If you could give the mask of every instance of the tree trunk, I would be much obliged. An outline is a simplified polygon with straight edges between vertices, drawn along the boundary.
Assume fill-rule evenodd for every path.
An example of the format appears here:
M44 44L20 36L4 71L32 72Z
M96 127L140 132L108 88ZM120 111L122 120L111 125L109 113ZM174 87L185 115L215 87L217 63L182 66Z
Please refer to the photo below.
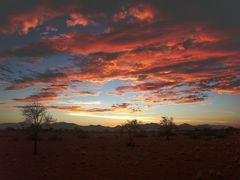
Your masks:
M133 136L132 132L129 132L129 139L128 146L134 146L134 143Z
M169 135L166 135L166 139L169 140Z
M37 155L38 154L37 147L37 139L35 139L34 142L34 155Z
M37 155L38 153L38 131L39 130L35 129L34 136L34 155Z

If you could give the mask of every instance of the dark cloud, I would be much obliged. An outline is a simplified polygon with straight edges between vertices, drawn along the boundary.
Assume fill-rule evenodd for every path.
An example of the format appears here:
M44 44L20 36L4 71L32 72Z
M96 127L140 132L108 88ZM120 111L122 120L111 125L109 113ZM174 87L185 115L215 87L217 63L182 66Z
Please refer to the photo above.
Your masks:
M41 73L37 72L32 72L29 76L25 75L21 77L18 77L18 79L14 79L14 80L9 82L11 85L5 89L6 91L22 89L27 88L33 85L40 84L45 84L43 83L49 84L53 83L57 81L61 81L63 80L61 79L66 77L66 74L63 72L58 71L60 70L48 70L46 71Z
M206 99L206 92L212 91L220 93L239 94L239 70L240 56L239 51L240 43L239 36L240 24L239 1L235 0L226 1L222 0L203 0L199 1L187 0L160 0L122 1L102 0L100 4L98 0L84 0L80 1L74 0L45 0L21 1L13 0L7 1L3 0L0 9L0 33L8 34L15 33L28 33L32 29L45 25L55 18L60 18L65 22L64 26L65 32L42 38L37 41L6 49L1 48L0 58L5 60L13 58L19 60L26 58L32 59L67 54L74 57L70 68L63 70L56 68L38 73L34 72L7 80L10 85L4 90L17 90L33 86L47 84L48 87L41 89L39 93L33 94L19 101L29 101L35 99L43 100L48 99L53 100L59 97L60 92L66 92L71 91L69 87L73 82L105 82L118 79L131 81L131 85L118 87L116 90L119 95L128 92L139 92L146 93L148 97L143 99L150 102L168 101L179 103L201 102ZM10 67L1 66L1 79L6 81L6 76L14 72ZM99 94L91 91L77 91L74 95L94 96ZM83 26L79 29L74 26ZM186 92L185 88L191 89Z
M208 95L203 93L202 93L184 94L184 92L174 93L169 92L162 96L162 95L151 96L144 99L143 101L147 103L160 104L158 105L165 104L191 104L203 102L207 100Z
M159 81L161 82L148 82L140 84L133 86L121 86L116 89L118 91L122 93L122 92L127 91L142 91L140 92L149 91L156 91L162 88L172 88L176 87L176 83L174 82L163 82Z
M185 0L171 0L167 1L163 0L151 0L149 1L153 3L154 7L158 7L163 13L167 15L171 18L180 21L194 21L198 20L203 21L210 21L211 23L215 22L217 24L224 25L222 26L230 25L239 26L240 24L238 20L240 17L240 13L238 9L239 5L240 7L240 2L237 0L232 0L228 1L222 0L203 0L199 1Z
M21 47L13 49L7 49L1 52L0 53L0 58L2 59L14 57L20 58L24 58L28 57L35 58L41 57L54 55L58 53L58 52L52 45L47 42L43 41L35 43L33 43L24 47Z
M2 0L0 10L0 33L9 33L20 32L27 33L31 28L35 28L44 23L54 18L63 16L64 17L69 16L73 13L79 13L88 18L88 16L98 16L100 15L105 16L113 14L113 12L118 11L119 8L121 8L122 1L102 0L100 4L97 0L80 0L82 1L74 0L21 0L23 1L13 0L8 1L6 0Z
M93 92L89 91L79 91L81 92L77 92L76 95L79 96L98 96L98 93Z
M238 0L203 0L199 1L185 0L143 0L139 1L133 0L129 1L125 0L101 0L100 4L98 0L83 0L79 1L75 0L24 0L20 1L16 0L2 0L0 10L0 32L6 33L21 32L27 33L31 28L35 28L47 21L57 17L64 17L69 16L73 13L78 13L82 16L87 19L94 17L104 17L105 21L111 22L114 19L124 19L129 17L133 17L141 21L150 20L158 21L161 20L184 22L188 21L199 21L206 22L217 27L235 27L240 25L239 19L240 15L238 8L240 4Z
M40 93L35 93L25 98L19 98L13 99L14 101L19 102L31 102L46 101L56 100L58 98L58 94L54 92L38 92Z
M141 74L160 73L168 72L168 74L173 73L182 73L186 74L191 73L197 73L207 71L205 72L215 73L225 68L224 65L224 61L228 59L228 57L214 57L212 58L199 60L193 61L189 61L175 64L167 66L154 67L154 68L146 70L142 72L136 72L134 73Z

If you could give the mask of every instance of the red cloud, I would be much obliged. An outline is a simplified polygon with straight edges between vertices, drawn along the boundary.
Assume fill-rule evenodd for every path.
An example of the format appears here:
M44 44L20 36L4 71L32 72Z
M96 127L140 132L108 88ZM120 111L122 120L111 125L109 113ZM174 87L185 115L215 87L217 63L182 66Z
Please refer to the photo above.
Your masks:
M42 88L41 91L46 92L66 92L68 89L66 85L62 84L55 84L51 85L45 88Z
M166 99L160 99L157 97L149 97L145 99L144 98L144 102L148 103L161 104L159 105L164 104L191 104L198 103L206 101L207 96L206 96L199 94L195 94L191 95L190 93L190 95L175 97L170 97Z
M134 5L128 9L120 9L122 10L118 12L113 15L113 19L114 21L118 21L123 20L130 16L132 16L136 18L137 20L141 21L145 21L149 22L153 21L155 17L156 17L158 13L158 9L154 8L151 4L147 3L140 3L142 4L138 4Z
M157 13L157 9L155 9L152 5L148 4L140 4L136 6L131 8L130 10L130 14L138 19L142 21L149 21L153 20Z
M68 26L83 25L88 25L90 21L87 17L89 16L93 17L97 17L101 16L107 18L106 13L112 14L119 10L121 7L120 5L122 0L108 1L110 0L102 0L100 4L97 0L89 1L79 1L73 0L63 1L59 2L59 0L37 0L33 2L25 1L12 0L1 2L1 7L0 29L0 33L14 33L18 32L23 33L28 33L30 29L34 29L43 24L52 20L56 18L60 18L64 19L66 16L70 16L70 19L66 22Z
M67 92L68 90L67 86L62 84L53 84L41 89L40 90L40 91L29 96L24 98L22 98L12 99L15 100L17 102L29 102L46 101L51 101L59 99L61 97L62 97L61 93L63 92Z
M63 11L55 11L52 9L44 2L45 3L27 4L23 4L19 6L19 10L18 11L14 11L14 7L9 7L9 12L5 11L3 13L4 18L6 18L2 23L0 30L0 33L16 33L14 32L28 33L29 30L37 27L47 20L60 15L63 14ZM12 3L11 6L16 6ZM11 5L6 5L6 6L10 6ZM26 7L29 6L31 7Z
M56 36L36 42L25 47L22 47L10 50L6 50L0 53L0 57L12 57L16 56L27 57L40 57L52 54L64 53L81 54L86 54L96 52L114 52L134 50L134 49L155 44L156 45L162 45L168 46L167 44L170 42L176 43L184 38L186 38L184 34L192 31L193 29L190 24L174 24L170 23L158 26L157 24L152 24L148 26L145 26L137 24L112 27L111 31L107 33L98 34L94 33L80 32L74 31L66 33L60 36ZM185 26L189 26L189 28L185 28Z
M116 89L118 91L122 92L131 90L132 91L142 91L140 92L149 91L155 91L161 88L172 88L176 87L176 83L174 82L165 82L161 81L159 82L148 82L141 84L140 84L133 86L121 86Z
M40 91L29 96L24 98L22 98L12 99L18 102L28 102L47 101L51 101L56 100L62 98L70 97L83 96L98 96L98 93L87 91L81 91L77 92L73 91L67 87L69 85L61 84L53 84L46 87L40 89Z
M176 6L172 6L169 2L157 1L141 1L141 4L124 2L116 7L117 1L112 2L112 10L100 3L98 7L92 8L92 3L85 2L77 3L71 2L65 9L62 4L55 10L46 2L33 6L31 10L7 16L11 23L6 23L1 29L5 31L14 32L20 29L25 32L52 18L59 16L71 17L67 24L70 26L81 25L85 26L91 23L88 17L94 18L99 15L99 19L103 18L108 26L108 31L100 32L72 31L56 36L48 37L21 47L3 50L0 53L0 58L34 58L65 54L74 56L72 67L64 71L58 70L39 73L33 73L27 77L23 76L9 80L10 86L4 90L16 90L36 85L62 83L67 86L51 86L41 90L39 94L34 94L22 100L18 99L17 101L29 101L33 99L46 100L53 100L58 98L58 93L72 91L66 87L71 86L73 82L104 82L117 79L134 81L131 85L119 87L115 90L120 94L127 92L139 92L148 94L144 100L153 102L168 101L179 103L186 103L203 101L206 97L200 94L211 91L220 93L239 94L239 79L240 49L239 32L239 28L236 24L235 18L228 22L224 19L216 19L216 17L228 17L232 14L220 14L214 11L210 11L204 4L205 0L195 4L175 1ZM77 95L96 95L96 93L81 91ZM164 20L159 17L162 13L168 17ZM197 92L182 90L185 88L193 89ZM109 0L102 3L111 3ZM111 22L113 17L115 21ZM19 19L16 17L20 14Z
M89 19L88 19L81 14L77 13L71 13L70 16L71 19L66 21L68 27L69 26L73 26L80 25L85 26L89 24L90 23Z
M17 102L30 102L45 101L49 101L58 99L58 97L59 97L57 93L51 92L38 92L40 93L33 94L25 98L17 99L12 99L15 100Z
M44 107L52 109L61 110L71 112L87 112L96 113L113 112L117 112L128 111L131 113L141 112L142 111L141 107L140 107L136 104L123 103L121 104L115 104L108 108L87 108L80 106L62 106L48 105L44 105ZM4 103L0 104L0 108L5 108L10 109L21 108L24 106L17 106L7 105ZM27 101L19 101L22 102L29 102ZM149 106L148 107L149 109Z

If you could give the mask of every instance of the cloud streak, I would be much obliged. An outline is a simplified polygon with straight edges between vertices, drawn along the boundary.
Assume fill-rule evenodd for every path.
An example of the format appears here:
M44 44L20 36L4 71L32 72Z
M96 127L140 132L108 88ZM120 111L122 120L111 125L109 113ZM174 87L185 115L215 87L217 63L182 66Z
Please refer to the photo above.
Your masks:
M239 21L240 15L238 8L239 2L235 1L228 2L221 0L214 0L210 1L204 0L198 2L189 0L180 1L176 0L166 1L162 0L122 1L103 0L100 4L96 0L70 1L63 0L37 1L30 3L26 1L12 1L4 1L0 9L0 33L3 38L18 36L22 37L24 33L27 40L19 46L13 46L1 47L0 56L1 63L14 60L20 63L27 58L35 61L40 58L44 61L38 63L48 68L23 69L27 74L16 73L6 65L0 67L1 71L0 78L7 85L2 88L4 92L8 93L35 87L38 92L32 92L22 98L12 98L19 103L23 103L35 101L52 102L65 98L71 98L75 96L96 98L102 95L97 92L109 82L118 81L128 82L124 85L117 85L112 94L123 96L130 93L136 93L139 98L134 100L142 103L165 104L181 104L198 103L207 101L209 92L230 94L235 95L240 93L239 79L240 53L240 44L239 35L240 25ZM64 107L53 106L49 108L82 112L110 112L130 108L128 102L125 104L113 105L109 108L94 108L86 109L79 107L68 106ZM67 55L72 59L68 67L63 69L58 68L58 58ZM73 88L76 83L102 84L92 89ZM41 28L50 32L46 36L41 35ZM53 56L57 56L55 64L48 59ZM37 33L39 38L32 38L31 33ZM137 108L131 111L138 111Z

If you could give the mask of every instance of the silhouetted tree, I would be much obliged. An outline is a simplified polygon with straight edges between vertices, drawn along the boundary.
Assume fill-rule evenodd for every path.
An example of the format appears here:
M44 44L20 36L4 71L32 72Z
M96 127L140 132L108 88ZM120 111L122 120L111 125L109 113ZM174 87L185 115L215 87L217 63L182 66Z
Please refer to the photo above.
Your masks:
M45 116L45 119L43 123L44 127L48 129L49 130L51 130L51 124L57 121L55 120L57 119L53 118L53 116L49 113L48 112Z
M170 118L166 117L162 117L162 120L160 120L160 127L159 129L161 134L162 134L167 138L165 139L169 139L169 136L173 135L173 131L176 127L175 122L174 124L173 119L171 116Z
M128 135L128 139L129 137L127 145L129 146L133 146L135 145L133 137L140 128L140 123L142 123L135 119L133 120L129 121L131 120L129 120L122 126L124 131L126 131Z
M46 123L49 124L53 121L53 117L47 112L47 108L40 104L41 103L34 102L34 103L27 105L23 106L22 111L22 115L24 116L25 120L24 122L27 122L30 126L33 133L34 147L34 154L36 155L38 153L37 148L39 138L39 134L42 124Z

